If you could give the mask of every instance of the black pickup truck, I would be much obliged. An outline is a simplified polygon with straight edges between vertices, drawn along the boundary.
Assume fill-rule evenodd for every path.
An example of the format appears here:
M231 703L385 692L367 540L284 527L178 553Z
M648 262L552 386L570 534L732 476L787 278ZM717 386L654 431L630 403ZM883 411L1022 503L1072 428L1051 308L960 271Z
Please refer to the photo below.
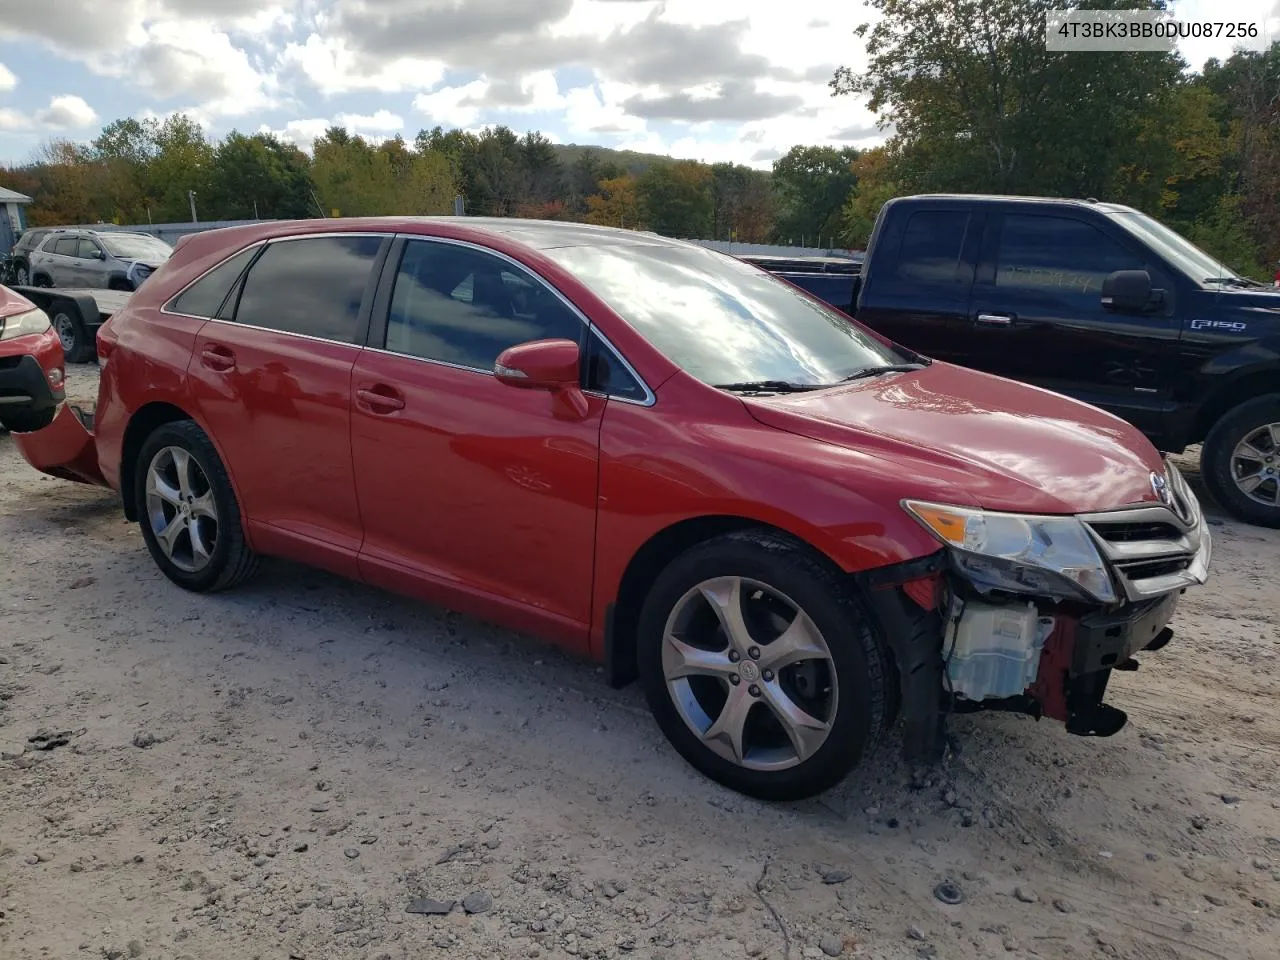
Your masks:
M826 274L820 287L810 283L795 259L776 272L845 311L884 336L928 356L1036 385L1096 405L1139 426L1160 450L1174 453L1201 442L1201 472L1210 493L1234 517L1265 526L1280 527L1280 290L1243 278L1172 230L1133 208L1092 201L966 195L900 197L885 204L876 220L860 273L846 275L838 288Z

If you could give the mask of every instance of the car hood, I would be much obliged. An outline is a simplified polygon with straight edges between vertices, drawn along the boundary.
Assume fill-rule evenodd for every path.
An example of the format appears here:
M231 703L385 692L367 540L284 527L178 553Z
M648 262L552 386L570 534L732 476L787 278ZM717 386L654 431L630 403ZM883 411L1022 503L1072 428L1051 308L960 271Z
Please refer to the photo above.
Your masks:
M28 312L36 308L35 304L15 291L0 284L0 319Z
M928 496L930 489L968 496L968 505L991 510L1057 514L1100 511L1138 503L1159 502L1150 474L1166 469L1159 454L1143 434L1128 423L1101 410L1048 391L936 361L921 370L880 375L828 390L743 400L750 412L761 423L809 438L857 450L892 463L903 477L904 496Z

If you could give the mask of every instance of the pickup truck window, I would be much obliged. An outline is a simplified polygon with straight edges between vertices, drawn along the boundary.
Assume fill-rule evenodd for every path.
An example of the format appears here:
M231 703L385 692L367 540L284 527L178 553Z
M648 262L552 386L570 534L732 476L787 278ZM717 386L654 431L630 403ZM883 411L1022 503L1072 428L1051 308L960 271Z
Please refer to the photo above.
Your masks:
M895 273L898 278L919 283L947 285L970 281L968 271L961 273L961 258L970 218L968 211L917 211L909 219L904 230Z
M1118 211L1111 214L1112 219L1124 229L1152 248L1174 266L1202 285L1211 278L1233 278L1239 275L1174 231L1148 216L1135 211Z
M571 273L682 369L709 385L776 380L801 385L830 384L871 367L900 364L909 360L864 331L845 315L751 265L704 248L635 242L546 248L540 252Z
M1004 216L997 256L996 288L1020 290L1052 297L1082 298L1095 304L1100 296L1104 279L1113 271L1145 268L1143 260L1085 221L1067 217L1013 214Z

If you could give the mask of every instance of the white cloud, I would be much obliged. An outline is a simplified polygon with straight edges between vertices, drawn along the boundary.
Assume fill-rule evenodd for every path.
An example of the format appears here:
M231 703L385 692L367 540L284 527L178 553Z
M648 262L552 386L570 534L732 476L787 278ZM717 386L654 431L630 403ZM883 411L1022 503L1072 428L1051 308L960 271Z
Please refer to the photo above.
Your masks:
M325 37L312 32L303 43L288 43L280 54L278 65L281 70L299 73L318 91L325 96L361 91L395 92L432 88L443 79L446 67L442 60L403 58L371 63L350 49L342 37Z
M16 75L2 63L0 63L0 92L8 92L13 90L17 85L18 81Z
M36 110L32 116L12 108L0 108L0 131L19 133L48 133L85 130L98 122L98 115L81 97L74 95L59 95L51 98L47 106Z
M354 133L365 134L393 134L404 129L404 121L402 117L384 109L380 109L372 115L344 114L337 115L334 121L337 125L342 126Z
M489 89L488 81L481 79L459 86L444 87L430 93L418 94L413 101L413 110L424 117L428 126L439 125L445 127L472 127L479 121L481 104Z
M333 123L328 118L311 118L307 119L290 120L282 129L273 129L268 125L261 125L256 132L272 134L282 141L293 144L306 151L310 152L316 139L322 136Z

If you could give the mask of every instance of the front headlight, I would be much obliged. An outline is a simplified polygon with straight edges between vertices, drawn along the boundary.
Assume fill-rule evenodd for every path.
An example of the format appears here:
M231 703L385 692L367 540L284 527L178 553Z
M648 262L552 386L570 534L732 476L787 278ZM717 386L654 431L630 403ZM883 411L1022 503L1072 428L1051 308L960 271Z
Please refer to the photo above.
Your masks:
M903 501L903 507L950 549L958 566L979 585L1018 593L1066 597L1109 603L1117 600L1116 590L1101 555L1084 525L1074 517L1007 514L917 501Z
M50 320L46 313L38 308L26 312L0 319L0 341L14 339L21 336L42 333L50 328Z

